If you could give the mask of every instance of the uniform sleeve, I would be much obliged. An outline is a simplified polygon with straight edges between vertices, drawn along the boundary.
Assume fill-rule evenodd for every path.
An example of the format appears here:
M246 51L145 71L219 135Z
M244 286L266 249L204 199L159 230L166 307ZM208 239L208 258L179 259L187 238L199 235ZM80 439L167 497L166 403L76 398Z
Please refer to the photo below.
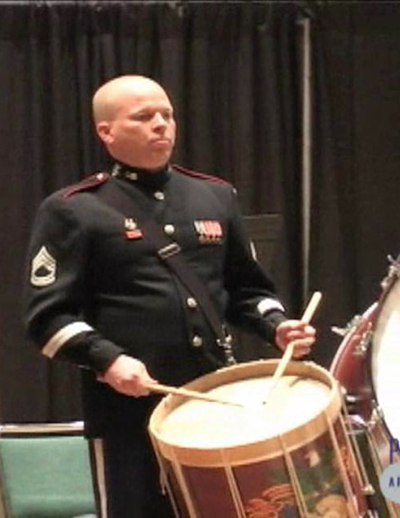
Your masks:
M285 309L277 296L274 284L270 276L262 267L256 259L245 230L242 216L233 189L231 195L231 213L228 236L228 240L225 275L225 283L229 296L228 321L233 324L256 333L263 339L274 344L276 326L287 318L285 314Z
M34 225L28 255L25 283L25 323L28 336L40 349L45 356L69 361L101 373L124 351L119 347L98 334L84 318L85 301L88 296L87 275L87 262L89 241L87 233L69 205L69 200L53 196L43 203L39 210Z

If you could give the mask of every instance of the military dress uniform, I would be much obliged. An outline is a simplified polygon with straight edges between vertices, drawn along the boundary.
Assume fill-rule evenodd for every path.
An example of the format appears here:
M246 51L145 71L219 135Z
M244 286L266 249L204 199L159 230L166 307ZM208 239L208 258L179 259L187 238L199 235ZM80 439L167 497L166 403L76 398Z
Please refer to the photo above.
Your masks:
M179 386L192 379L214 370L225 362L225 356L195 297L182 284L158 256L134 214L136 206L157 224L171 241L179 244L181 253L189 266L202 280L221 318L233 324L252 330L266 340L273 341L276 324L286 319L283 307L277 299L273 283L254 258L244 228L233 187L221 179L185 170L177 166L169 166L152 173L116 163L110 173L99 173L75 185L56 192L43 202L36 217L29 250L29 275L26 306L26 323L29 335L47 357L67 360L81 366L83 404L86 435L90 438L101 438L101 449L95 439L91 444L94 454L105 456L105 482L108 489L108 502L101 486L99 495L103 516L124 517L150 518L163 516L156 498L156 483L152 492L149 486L153 468L147 480L143 472L150 463L148 455L136 462L139 452L145 452L147 420L159 398L155 396L136 398L119 394L98 378L120 354L125 354L140 359L153 377L162 383ZM133 493L121 487L121 478L125 478L129 487L135 486ZM125 509L117 506L116 500L122 501ZM121 494L114 501L113 494L117 491ZM136 461L135 471L128 471ZM133 447L128 454L128 443Z

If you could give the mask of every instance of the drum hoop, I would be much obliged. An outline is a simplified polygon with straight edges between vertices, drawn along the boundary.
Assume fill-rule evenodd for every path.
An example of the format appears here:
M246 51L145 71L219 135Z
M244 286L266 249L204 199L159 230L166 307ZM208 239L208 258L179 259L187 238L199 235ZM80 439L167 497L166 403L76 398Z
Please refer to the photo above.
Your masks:
M378 302L375 302L364 311L360 317L360 320L352 325L346 334L339 346L337 350L330 366L329 370L333 375L340 368L340 364L347 350L348 345L353 336L360 328L365 326L369 324L373 326L377 318L379 307Z
M332 375L326 370L312 362L290 362L286 371L288 375L298 375L320 381L331 388L326 406L321 412L308 421L286 432L268 438L245 444L232 445L225 447L187 447L165 441L159 432L158 425L170 412L186 401L184 397L173 395L167 396L158 404L151 415L148 428L150 433L156 441L160 450L168 460L176 459L183 464L191 466L211 466L218 467L226 465L226 458L233 465L244 465L267 459L276 457L282 454L281 443L282 436L289 452L311 442L328 430L327 415L333 424L339 416L342 402L338 383ZM272 375L280 360L266 360L245 363L225 368L210 374L201 377L183 386L193 390L209 390L228 383L257 377L263 374Z
M367 363L368 377L370 381L373 400L379 408L379 403L376 389L373 377L372 366L372 355L374 348L375 340L374 342L375 333L380 321L380 317L386 301L395 285L400 281L400 275L392 273L382 281L383 290L378 300L376 309L373 316L372 327L372 342L367 352ZM378 417L380 421L387 433L389 438L394 438L386 423L385 419L379 415ZM397 264L400 260L400 254L396 259Z

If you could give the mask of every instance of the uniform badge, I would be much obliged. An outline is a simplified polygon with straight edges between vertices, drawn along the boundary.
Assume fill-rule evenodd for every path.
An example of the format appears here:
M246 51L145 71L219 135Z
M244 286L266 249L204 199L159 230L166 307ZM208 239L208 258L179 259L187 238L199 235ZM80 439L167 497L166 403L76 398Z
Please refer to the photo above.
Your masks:
M136 222L131 218L127 218L126 217L124 227L125 225L125 235L127 239L137 239L142 238L142 232L137 226Z
M198 220L194 222L195 229L198 236L199 242L202 244L220 244L222 241L222 229L221 225L218 221L214 220Z
M32 261L31 274L30 280L32 285L37 287L41 287L48 286L54 283L56 279L56 271L57 267L55 258L51 255L45 246L42 246L38 253Z

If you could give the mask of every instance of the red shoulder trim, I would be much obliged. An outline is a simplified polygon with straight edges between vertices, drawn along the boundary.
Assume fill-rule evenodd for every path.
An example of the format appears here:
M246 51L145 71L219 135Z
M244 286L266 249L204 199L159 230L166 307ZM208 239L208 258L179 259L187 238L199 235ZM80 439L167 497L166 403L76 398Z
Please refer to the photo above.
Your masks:
M172 168L178 171L179 172L187 175L193 177L206 180L217 183L224 184L228 184L229 182L219 177L214 176L194 171L175 164L172 164Z
M106 182L110 177L109 173L103 172L92 175L78 183L65 188L62 193L62 198L67 198L81 191L85 191L86 190L91 189Z

